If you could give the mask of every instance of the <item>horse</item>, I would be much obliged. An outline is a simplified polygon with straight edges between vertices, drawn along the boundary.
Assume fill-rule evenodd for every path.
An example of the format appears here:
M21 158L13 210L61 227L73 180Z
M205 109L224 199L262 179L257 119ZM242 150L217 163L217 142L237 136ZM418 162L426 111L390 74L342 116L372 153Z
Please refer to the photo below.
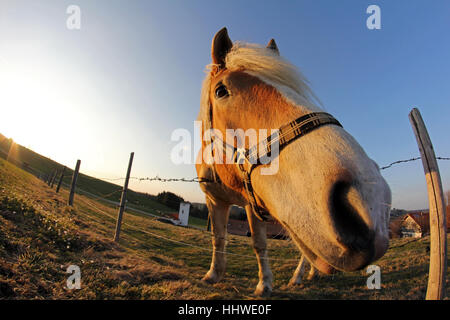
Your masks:
M362 269L385 254L389 243L388 232L391 192L377 165L357 142L332 115L324 112L305 78L296 67L281 56L275 40L270 40L267 46L230 40L227 29L223 28L216 33L212 40L211 53L212 62L208 66L202 87L198 119L205 134L202 138L202 147L198 154L195 166L210 215L213 251L210 268L202 279L208 283L215 283L223 279L226 268L226 242L229 207L234 204L245 208L251 233L253 249L256 255L259 271L259 280L254 293L259 296L271 296L273 276L268 262L266 226L266 219L275 219L286 229L304 257L318 270L328 275L338 271L353 271ZM263 142L268 145L277 140L279 152L268 162L258 161L251 163L255 143L246 138L246 132L255 132L260 150ZM229 140L218 139L220 135L226 136L230 129L235 135ZM275 139L264 134L264 130L278 134ZM295 283L296 275L302 274L298 271L290 281ZM276 162L275 170L267 170Z

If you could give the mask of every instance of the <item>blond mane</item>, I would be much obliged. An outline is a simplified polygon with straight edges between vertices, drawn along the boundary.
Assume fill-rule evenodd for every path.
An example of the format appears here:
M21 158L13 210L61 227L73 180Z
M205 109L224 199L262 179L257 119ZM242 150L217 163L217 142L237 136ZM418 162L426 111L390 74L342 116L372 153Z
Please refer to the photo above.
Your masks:
M273 51L273 50L260 45L241 42L234 42L233 47L227 55L225 61L226 68L231 71L243 70L248 73L253 75L270 84L285 87L299 95L307 104L313 106L320 102L309 87L307 80L296 67ZM217 66L213 64L209 64L206 69L207 75L204 80L202 86L200 111L197 119L204 122L205 127L210 128L209 117L209 90L214 70Z

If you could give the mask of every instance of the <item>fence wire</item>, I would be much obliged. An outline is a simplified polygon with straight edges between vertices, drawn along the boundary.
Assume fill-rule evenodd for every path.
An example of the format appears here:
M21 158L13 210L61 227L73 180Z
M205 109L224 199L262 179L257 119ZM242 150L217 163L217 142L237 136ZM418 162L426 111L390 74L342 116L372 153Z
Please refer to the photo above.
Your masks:
M416 161L422 158L420 157L415 157L417 158L413 158L405 160L400 160L393 162L386 166L380 168L380 170L383 170L391 167L396 164L409 162ZM436 157L437 160L450 160L450 158L448 157Z
M185 242L178 240L172 239L162 235L154 233L142 228L140 228L125 222L122 222L122 226L125 226L132 229L143 233L163 240L181 245L195 248L200 250L205 251L212 253L215 251L210 248L208 248L194 244ZM116 218L88 201L85 201L86 204L97 211L110 218L115 220ZM215 253L224 253L224 254L255 259L255 255L248 255L222 251L216 249ZM300 260L298 259L278 258L262 257L260 258L264 260L275 261L284 261L297 262Z
M135 230L160 239L181 245L192 247L204 251L213 252L213 249L204 247L174 239L169 238L129 224L124 222L123 225ZM162 178L158 176L153 177L130 177L130 179L142 181L178 182L196 182L198 183L211 182L210 180L198 177L188 179L186 178ZM121 191L121 188L110 193L103 195L96 195L76 187L76 192L85 194L91 196L100 200L104 200L109 203L115 205L119 204L107 199L105 198ZM380 170L384 170L398 164L416 161L421 159L421 157L412 158L403 160L398 160L380 168ZM108 213L100 209L89 201L85 201L86 204L97 211L115 220L115 218ZM126 179L125 177L119 178L98 178L85 175L88 179L92 179L112 181L117 181ZM157 218L164 218L163 216L159 216L140 210L128 207L128 209L143 213L154 219ZM219 253L225 253L229 255L251 258L254 258L254 254L253 256L229 252L215 251ZM263 259L275 261L286 261L297 262L299 259L285 259L264 257ZM28 165L28 168L38 173L41 175L45 173ZM435 157L439 160L450 160L450 157ZM199 231L207 232L206 230L198 229ZM66 183L62 183L64 186L69 187ZM68 174L63 176L69 176Z
M148 181L171 182L195 182L200 183L215 182L205 178L200 177L188 178L162 178L157 175L153 177L130 177L130 179L141 181ZM380 170L384 170L390 168L394 165L404 163L416 161L421 159L421 157L412 158L403 160L398 160L380 168ZM125 176L120 178L94 178L100 180L115 181L126 180ZM450 160L450 157L436 157L437 160Z

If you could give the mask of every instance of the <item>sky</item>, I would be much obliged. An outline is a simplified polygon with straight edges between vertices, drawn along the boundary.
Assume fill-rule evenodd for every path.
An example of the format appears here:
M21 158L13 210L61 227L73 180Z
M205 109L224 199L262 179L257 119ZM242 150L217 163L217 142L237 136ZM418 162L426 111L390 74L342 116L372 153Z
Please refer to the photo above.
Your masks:
M263 44L275 37L282 56L298 67L309 80L312 88L326 110L334 115L380 166L420 155L407 115L414 106L419 109L430 134L437 156L450 157L450 143L448 130L450 122L450 39L447 34L450 27L450 1L360 1L213 1L42 1L0 0L0 132L21 144L70 167L74 167L77 159L81 159L81 172L100 178L117 178L125 176L130 152L135 152L131 176L139 177L193 178L197 175L193 164L175 165L169 156L177 143L170 138L174 130L180 128L188 129L194 138L194 123L199 109L200 91L206 65L210 63L210 47L213 34L226 25L231 39ZM392 189L393 207L409 209L426 208L428 204L425 179L421 162L416 160L381 171ZM129 188L154 194L168 189L191 201L204 203L204 196L196 183L139 182L132 179ZM367 29L366 21L370 15L365 10L374 3L381 9L381 29ZM75 4L81 11L79 29L69 29L66 24L73 12L66 9ZM444 190L450 189L450 161L439 161Z

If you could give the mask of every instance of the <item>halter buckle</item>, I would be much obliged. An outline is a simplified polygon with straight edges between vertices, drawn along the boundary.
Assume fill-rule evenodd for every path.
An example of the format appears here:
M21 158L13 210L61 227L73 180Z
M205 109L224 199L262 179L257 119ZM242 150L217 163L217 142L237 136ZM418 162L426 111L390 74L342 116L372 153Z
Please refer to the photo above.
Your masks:
M236 151L236 164L240 164L239 165L244 163L248 160L246 156L246 149L244 148L237 148Z
M251 165L248 158L247 157L246 152L247 154L247 150L244 148L237 148L236 151L235 163L237 164L239 168L242 172L246 173L249 172L245 169L244 165L247 164Z

